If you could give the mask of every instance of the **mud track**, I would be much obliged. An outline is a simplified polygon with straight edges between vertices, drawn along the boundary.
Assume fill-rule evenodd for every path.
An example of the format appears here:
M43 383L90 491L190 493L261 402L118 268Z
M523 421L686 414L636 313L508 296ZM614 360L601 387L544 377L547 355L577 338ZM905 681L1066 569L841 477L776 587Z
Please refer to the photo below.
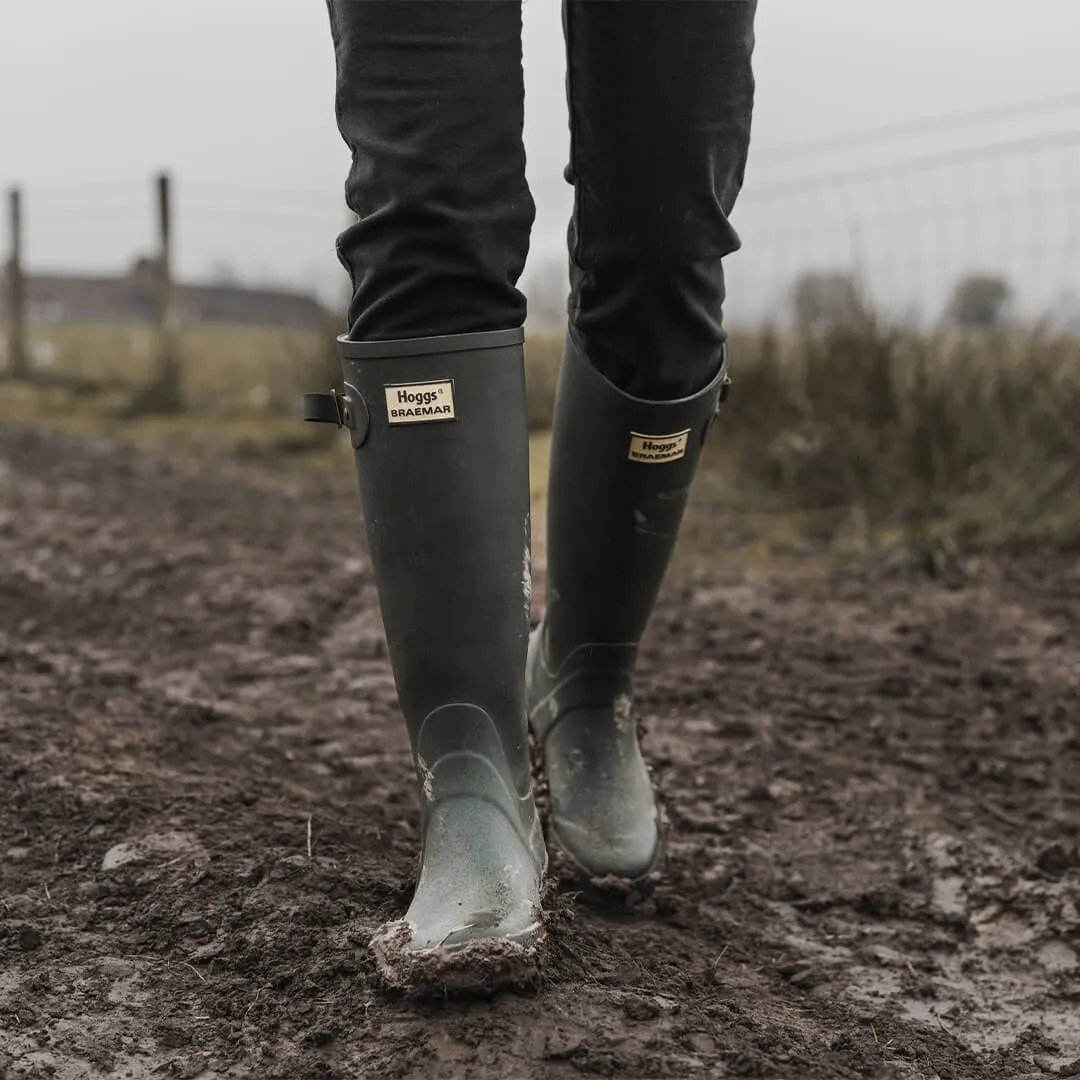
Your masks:
M417 844L417 808L350 477L343 474L332 497L243 482L225 472L146 460L127 450L0 428L0 1075L7 1077L449 1077L883 1077L1000 1078L1080 1075L1080 565L1075 555L1027 553L949 585L819 568L751 572L729 553L708 580L668 588L644 647L638 704L672 825L667 883L646 907L598 911L564 891L557 899L542 991L463 1003L410 1004L380 990L365 943L376 925L406 905Z

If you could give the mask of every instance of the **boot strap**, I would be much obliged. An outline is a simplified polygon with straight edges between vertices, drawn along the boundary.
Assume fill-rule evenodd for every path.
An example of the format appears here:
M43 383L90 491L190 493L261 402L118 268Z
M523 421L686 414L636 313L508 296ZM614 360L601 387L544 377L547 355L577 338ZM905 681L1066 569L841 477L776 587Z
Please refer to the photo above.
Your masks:
M329 393L304 393L303 398L303 420L312 422L333 423L340 427L345 426L345 397L333 390Z
M720 385L718 400L718 406L726 402L730 394L730 390L732 385L732 377L725 371L723 378Z
M310 422L333 423L339 428L345 428L349 430L353 447L359 449L365 442L370 430L370 417L366 404L358 394L350 395L332 390L328 393L304 393L303 398L303 419Z

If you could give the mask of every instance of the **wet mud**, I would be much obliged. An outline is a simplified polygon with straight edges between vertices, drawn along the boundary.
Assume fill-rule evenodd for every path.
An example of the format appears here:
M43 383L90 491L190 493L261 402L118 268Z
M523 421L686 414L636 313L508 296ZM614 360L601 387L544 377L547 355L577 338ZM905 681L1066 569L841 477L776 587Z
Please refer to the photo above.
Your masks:
M377 926L405 909L416 855L418 809L350 476L326 490L247 480L224 469L155 461L116 447L0 428L0 1076L15 1078L557 1078L572 1077L1013 1078L1080 1073L1080 556L1039 550L1003 556L956 580L932 581L819 562L750 568L729 552L707 572L669 583L644 644L636 704L670 823L665 878L653 897L622 907L556 891L540 989L468 1001L412 1002L380 987L367 942Z

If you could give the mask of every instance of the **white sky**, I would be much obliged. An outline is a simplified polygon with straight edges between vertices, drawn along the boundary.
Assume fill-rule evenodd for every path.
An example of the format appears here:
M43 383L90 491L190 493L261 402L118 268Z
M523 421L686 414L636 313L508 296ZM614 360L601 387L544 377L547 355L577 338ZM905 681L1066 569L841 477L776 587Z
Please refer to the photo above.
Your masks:
M319 0L27 0L0 0L0 184L24 185L29 267L119 270L151 242L150 176L164 166L176 177L178 270L191 278L227 261L245 278L286 281L340 295L343 281L333 254L333 238L345 217L340 195L348 158L333 123L333 63L326 12ZM802 265L884 264L894 279L908 284L947 262L1012 265L1026 243L1033 277L1045 272L1047 295L1080 280L1078 143L1056 143L1020 158L976 160L961 171L934 170L895 180L886 174L841 191L811 188L802 196L765 196L775 184L958 147L975 147L1039 132L1080 132L1080 0L904 0L761 0L758 18L758 101L747 187L735 217L746 246L731 264L733 298L749 308L774 301L783 279ZM537 261L560 254L571 195L560 179L567 151L561 35L558 0L530 0L524 5L528 170L539 209L532 250ZM830 154L771 160L766 150L895 123L1072 93L1074 107ZM897 246L923 217L930 236L900 257Z

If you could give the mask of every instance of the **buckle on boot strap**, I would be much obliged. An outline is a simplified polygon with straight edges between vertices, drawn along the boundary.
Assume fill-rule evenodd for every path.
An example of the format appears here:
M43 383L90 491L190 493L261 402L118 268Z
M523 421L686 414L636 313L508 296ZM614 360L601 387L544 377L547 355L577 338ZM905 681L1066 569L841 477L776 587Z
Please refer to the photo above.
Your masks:
M308 422L333 423L340 429L344 428L349 430L351 443L354 449L359 449L366 441L370 432L370 415L366 404L361 396L354 389L354 394L350 395L333 390L329 393L304 393L303 398L303 419Z
M344 396L333 390L329 393L304 393L303 398L303 419L310 422L333 423L340 428L346 426L347 405Z

